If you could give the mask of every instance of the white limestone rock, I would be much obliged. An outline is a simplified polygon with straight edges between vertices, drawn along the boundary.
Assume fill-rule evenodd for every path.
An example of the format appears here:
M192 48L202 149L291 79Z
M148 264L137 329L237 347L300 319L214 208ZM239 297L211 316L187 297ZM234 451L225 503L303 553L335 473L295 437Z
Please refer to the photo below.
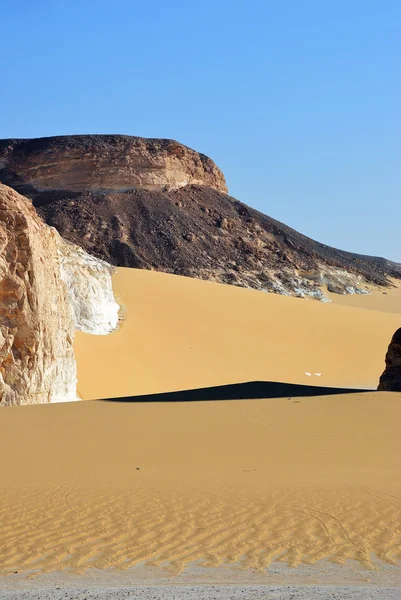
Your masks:
M66 285L73 313L75 328L80 331L98 335L105 335L116 329L118 325L120 308L114 298L112 287L111 276L116 269L104 261L93 257L77 246L66 241L59 236L59 249L61 276Z

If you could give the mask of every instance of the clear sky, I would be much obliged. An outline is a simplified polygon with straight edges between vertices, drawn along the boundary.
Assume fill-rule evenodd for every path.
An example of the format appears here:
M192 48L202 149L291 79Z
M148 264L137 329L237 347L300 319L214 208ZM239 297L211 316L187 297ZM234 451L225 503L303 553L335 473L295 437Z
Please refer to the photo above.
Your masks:
M173 138L212 157L224 171L231 195L320 241L344 249L386 257L401 262L401 0L121 0L0 0L1 42L0 137L30 137L84 133L112 133Z

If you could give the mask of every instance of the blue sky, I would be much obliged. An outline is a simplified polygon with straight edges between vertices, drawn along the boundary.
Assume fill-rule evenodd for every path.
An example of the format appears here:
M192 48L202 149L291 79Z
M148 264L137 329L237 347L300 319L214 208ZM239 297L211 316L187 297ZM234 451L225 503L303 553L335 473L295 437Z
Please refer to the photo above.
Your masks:
M113 133L174 138L212 157L224 171L231 195L320 241L344 249L386 257L401 262L401 79L400 75L401 39L401 2L397 0L207 0L153 0L145 3L134 0L0 0L1 46L0 137L29 137L83 133Z

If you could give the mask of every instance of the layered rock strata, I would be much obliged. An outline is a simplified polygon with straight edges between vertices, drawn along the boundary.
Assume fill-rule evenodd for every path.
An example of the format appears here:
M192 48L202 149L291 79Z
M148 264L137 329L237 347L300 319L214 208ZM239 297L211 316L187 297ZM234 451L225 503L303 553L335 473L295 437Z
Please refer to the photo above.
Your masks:
M138 188L152 190L172 190L191 184L205 185L222 192L227 192L225 180L222 173L211 159L173 140L144 138L118 135L80 135L21 140L16 139L0 140L0 180L24 193L30 190L38 192L68 190L73 192L92 191L120 192Z
M380 378L378 390L385 391L396 391L401 392L401 327L394 334L388 348L385 359L385 369Z
M73 349L73 340L75 329L98 334L106 334L117 327L119 307L114 299L111 287L111 267L62 239L54 228L48 227L37 214L30 201L18 194L12 189L0 184L0 406L76 400L76 366Z

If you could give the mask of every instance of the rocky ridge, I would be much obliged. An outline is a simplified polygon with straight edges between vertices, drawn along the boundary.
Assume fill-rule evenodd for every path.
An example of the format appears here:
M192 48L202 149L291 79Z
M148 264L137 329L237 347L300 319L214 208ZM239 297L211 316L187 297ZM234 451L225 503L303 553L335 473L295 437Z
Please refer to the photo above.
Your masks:
M107 333L118 325L118 306L111 297L110 266L89 256L83 251L63 241L55 229L48 227L37 214L30 201L18 194L12 189L0 184L0 406L76 400L76 367L72 343L76 328L93 333Z
M37 208L38 212L68 240L83 247L87 252L115 265L156 270L283 294L316 298L326 302L325 288L337 293L367 293L368 284L388 286L388 277L401 277L401 266L381 258L367 257L334 249L314 241L279 222L258 212L229 196L202 186L187 186L172 192L153 192L139 189L124 193L82 193L73 197L67 194Z
M315 241L227 195L224 177L211 160L175 142L164 140L147 140L125 136L66 136L33 140L0 140L0 179L29 196L42 217L68 240L79 245L91 254L114 265L156 270L284 294L329 301L325 294L325 289L339 294L368 293L368 284L387 286L391 277L401 278L401 265L379 257L372 257L341 251ZM166 149L177 147L173 171L166 167L157 171L157 186L153 177L156 171L146 170L141 163L132 159L132 148L145 148L155 165L163 162ZM194 163L203 165L203 171L193 170ZM190 177L181 176L184 171L192 173ZM127 188L127 172L132 187Z

